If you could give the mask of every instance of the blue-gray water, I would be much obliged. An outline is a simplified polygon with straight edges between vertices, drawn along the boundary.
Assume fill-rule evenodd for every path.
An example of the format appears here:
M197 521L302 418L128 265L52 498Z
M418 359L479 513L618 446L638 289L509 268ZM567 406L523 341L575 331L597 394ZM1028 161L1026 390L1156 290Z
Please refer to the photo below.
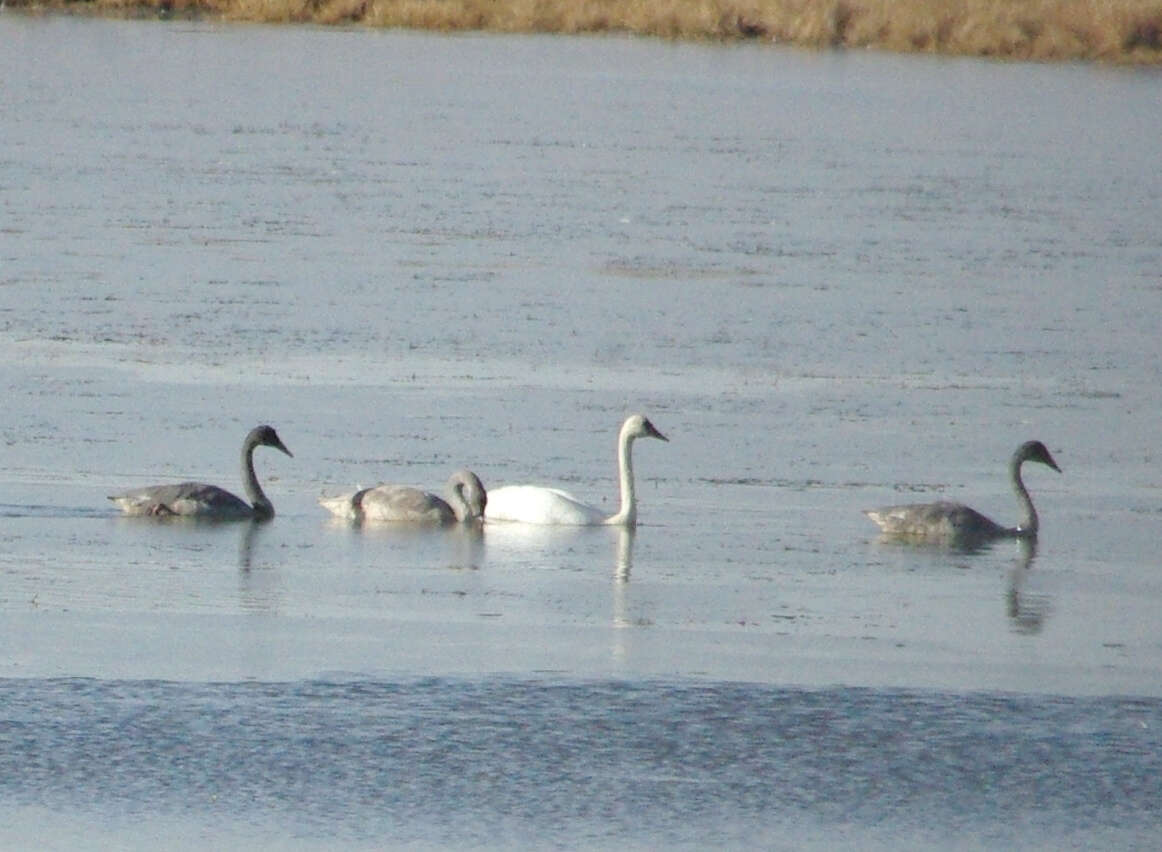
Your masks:
M520 38L17 16L0 11L0 383L6 400L0 426L0 845L77 846L428 846L1151 846L1159 832L1157 740L1162 684L1162 576L1159 571L1162 260L1162 90L1156 70L1004 63L607 38ZM671 440L638 442L639 530L402 531L333 524L315 497L385 480L439 488L453 469L471 466L488 485L525 481L561 484L590 501L615 506L614 434L628 412L644 411ZM881 543L861 508L911 500L955 498L1010 524L1017 510L1003 468L1014 447L1030 437L1046 441L1064 471L1026 470L1044 527L1035 552L1006 541L975 553ZM197 525L118 517L104 495L133 486L198 478L239 491L238 447L247 429L270 421L295 456L259 451L255 464L279 515L263 527Z
M730 683L702 684L493 680L429 680L218 684L65 680L0 682L4 708L0 792L19 815L31 807L98 815L97 836L122 842L141 819L172 826L203 826L185 838L365 845L676 847L810 847L841 843L874 848L902 845L1064 848L1084 837L1084 845L1149 846L1156 837L1162 782L1162 708L1156 700L1074 699L837 688L808 690Z

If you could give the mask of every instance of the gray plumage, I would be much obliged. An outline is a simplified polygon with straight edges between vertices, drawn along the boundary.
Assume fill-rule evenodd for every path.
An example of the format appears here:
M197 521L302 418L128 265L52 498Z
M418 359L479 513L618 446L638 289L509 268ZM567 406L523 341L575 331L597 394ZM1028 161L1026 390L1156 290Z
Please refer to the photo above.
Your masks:
M265 520L274 517L274 508L259 484L253 467L253 452L257 446L269 446L293 457L271 426L261 425L251 430L246 437L242 449L242 468L244 487L250 503L217 486L198 482L190 482L144 487L108 497L127 514L141 516L170 517L176 516L223 520Z
M482 520L487 502L487 494L479 478L469 470L459 470L451 476L446 486L447 500L433 493L409 486L393 485L380 485L340 496L319 498L319 503L334 515L357 522L374 521L437 525L448 525Z
M1039 441L1027 441L1016 450L1009 462L1009 475L1021 509L1021 520L1015 527L1005 527L963 504L946 501L923 504L909 504L865 510L866 514L889 536L930 540L975 541L1006 537L1032 538L1038 534L1039 520L1021 476L1021 466L1026 460L1044 464L1060 473L1060 469L1043 443Z

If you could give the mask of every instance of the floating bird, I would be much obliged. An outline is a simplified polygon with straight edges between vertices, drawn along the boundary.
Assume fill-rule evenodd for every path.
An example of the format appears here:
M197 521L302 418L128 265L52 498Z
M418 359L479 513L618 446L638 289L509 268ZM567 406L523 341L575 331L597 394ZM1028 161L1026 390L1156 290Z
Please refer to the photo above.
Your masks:
M1060 473L1060 469L1043 443L1039 441L1027 441L1014 452L1009 464L1009 475L1022 512L1020 521L1016 527L1004 527L965 505L946 501L924 504L911 504L864 510L866 514L889 536L932 540L979 541L1004 537L1034 538L1038 533L1039 519L1021 476L1021 466L1026 460L1041 463Z
M632 460L632 442L638 438L647 437L668 441L644 415L636 414L627 418L621 428L618 440L618 459L620 486L621 508L616 514L609 515L607 510L583 503L565 491L549 487L529 485L508 485L492 490L489 495L486 517L487 521L507 521L546 525L600 525L635 526L637 513Z
M217 486L196 482L144 487L108 497L129 515L164 517L177 516L218 520L268 520L275 515L273 506L258 483L253 464L253 450L259 446L273 447L292 457L292 453L287 449L271 426L262 424L249 432L242 446L242 467L244 487L251 504Z
M461 470L451 476L447 484L447 501L435 494L409 486L393 485L381 485L334 497L321 497L318 502L336 516L357 522L375 521L443 525L483 520L488 496L479 478L471 471Z

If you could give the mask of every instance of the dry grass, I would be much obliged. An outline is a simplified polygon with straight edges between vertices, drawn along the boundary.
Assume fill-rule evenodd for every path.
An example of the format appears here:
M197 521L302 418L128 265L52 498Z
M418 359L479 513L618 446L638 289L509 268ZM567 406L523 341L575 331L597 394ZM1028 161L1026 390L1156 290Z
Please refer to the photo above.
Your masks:
M370 26L439 30L470 30L573 33L624 32L675 39L754 39L816 47L856 47L1043 60L1082 59L1162 63L1162 0L81 0L8 0L8 5L125 14L158 11L162 13L215 15L230 19L272 22L358 23Z

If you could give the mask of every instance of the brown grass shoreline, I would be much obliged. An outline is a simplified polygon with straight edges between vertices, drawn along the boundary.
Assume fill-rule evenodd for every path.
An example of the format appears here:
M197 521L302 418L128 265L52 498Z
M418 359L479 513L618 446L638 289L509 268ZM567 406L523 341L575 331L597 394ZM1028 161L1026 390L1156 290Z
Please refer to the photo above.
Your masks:
M893 51L1035 60L1089 60L1162 64L1162 0L7 0L7 7L31 10L128 16L147 15L220 18L225 20L291 23L345 24L443 31L485 31L511 33L627 33L671 39L753 40L810 47L872 48Z

